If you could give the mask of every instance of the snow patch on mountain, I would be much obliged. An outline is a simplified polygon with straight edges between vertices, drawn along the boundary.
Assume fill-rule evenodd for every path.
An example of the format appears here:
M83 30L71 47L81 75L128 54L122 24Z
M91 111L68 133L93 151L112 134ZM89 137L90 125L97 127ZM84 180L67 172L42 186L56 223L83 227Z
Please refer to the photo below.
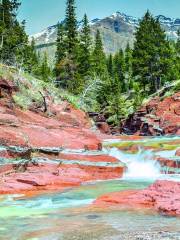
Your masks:
M177 19L168 17L161 15L156 16L156 17L160 22L162 26L165 30L167 35L170 39L177 39L177 30L180 29L180 20L178 17ZM39 33L35 34L30 37L30 39L34 38L37 44L45 44L50 43L55 41L57 32L57 24L52 26L51 26ZM105 19L109 19L108 18L115 20L113 21L118 21L119 18L125 22L127 24L133 27L137 27L139 24L140 19L139 18L127 15L118 11L117 11L110 16ZM92 27L97 24L101 24L101 21L103 21L103 19L96 18L90 21L90 26ZM78 24L78 29L80 30L82 27L82 21L79 21Z

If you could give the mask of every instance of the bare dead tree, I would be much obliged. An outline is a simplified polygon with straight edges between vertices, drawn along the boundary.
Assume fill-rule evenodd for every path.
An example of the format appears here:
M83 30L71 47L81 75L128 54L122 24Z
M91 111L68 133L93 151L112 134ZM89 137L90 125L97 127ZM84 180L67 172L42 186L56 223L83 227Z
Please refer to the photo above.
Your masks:
M39 91L39 92L43 99L44 111L45 112L47 112L48 109L46 99L46 95L45 97L41 91Z
M90 92L98 88L98 85L101 84L102 81L98 78L96 78L86 86L79 101L81 107L83 104L84 100L88 94Z

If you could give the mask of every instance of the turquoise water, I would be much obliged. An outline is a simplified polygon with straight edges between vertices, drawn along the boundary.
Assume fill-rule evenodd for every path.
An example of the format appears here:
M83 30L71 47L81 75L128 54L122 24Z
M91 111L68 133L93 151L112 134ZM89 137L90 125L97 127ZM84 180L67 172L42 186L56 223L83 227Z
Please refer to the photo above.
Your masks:
M123 179L108 181L101 181L89 183L85 185L62 192L58 193L46 194L26 199L23 195L18 195L0 196L0 240L109 240L113 236L122 236L123 233L146 232L170 232L177 233L178 239L180 239L180 218L175 218L162 216L156 213L146 211L134 211L109 209L96 209L91 207L91 203L98 197L106 193L121 191L128 189L142 189L148 186L158 178L176 180L180 181L180 174L168 176L160 174L160 169L157 164L152 162L152 158L157 155L171 158L175 158L175 150L177 143L176 141L173 148L163 144L168 142L168 144L175 140L180 138L150 138L150 143L147 138L142 141L138 141L138 146L142 147L139 152L134 154L124 151L120 151L113 149L104 150L111 155L115 156L124 162L128 167ZM159 152L155 151L143 151L144 143L151 144L155 147L154 143L161 141L161 149ZM127 141L123 141L125 142L127 146Z
M10 240L8 239L17 240L38 239L42 240L53 239L51 240L60 239L64 240L71 239L85 239L89 240L96 239L102 239L116 233L123 231L156 231L158 228L158 231L178 231L180 228L180 219L165 217L156 214L144 212L133 212L112 210L110 211L101 209L95 210L88 206L99 196L105 193L124 190L127 189L141 189L149 185L152 182L136 182L120 180L114 180L112 181L100 182L92 183L67 191L63 193L49 194L37 197L26 199L20 195L2 197L0 201L0 240Z

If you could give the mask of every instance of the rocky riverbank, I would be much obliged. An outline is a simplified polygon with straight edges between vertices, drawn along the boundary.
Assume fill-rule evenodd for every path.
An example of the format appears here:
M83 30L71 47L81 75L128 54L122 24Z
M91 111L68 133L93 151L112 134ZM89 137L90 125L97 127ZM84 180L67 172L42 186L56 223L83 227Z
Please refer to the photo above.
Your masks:
M162 99L159 97L155 97L152 99L146 104L140 108L137 112L132 115L123 123L122 127L122 131L123 133L140 135L146 136L169 135L180 135L180 92L178 92L173 95L169 97L166 97Z
M13 82L1 78L0 83L1 94L0 103L0 194L24 193L28 194L46 191L59 191L70 187L79 186L81 183L93 180L101 180L117 178L121 177L125 166L117 160L101 152L103 135L98 132L91 131L92 126L91 122L83 111L77 109L66 101L62 101L58 104L54 104L54 98L46 97L46 102L48 111L43 110L43 105L38 108L34 103L29 109L25 110L18 107L14 101L13 95L18 92L18 86L15 86Z
M101 114L90 112L89 115L95 121L96 125L102 133L109 134L116 134L114 135L123 134L131 135L148 136L174 135L180 135L180 92L177 92L168 97L154 97L141 107L135 113L131 115L125 120L121 122L119 127L113 127L109 126L106 120L106 116L103 114Z

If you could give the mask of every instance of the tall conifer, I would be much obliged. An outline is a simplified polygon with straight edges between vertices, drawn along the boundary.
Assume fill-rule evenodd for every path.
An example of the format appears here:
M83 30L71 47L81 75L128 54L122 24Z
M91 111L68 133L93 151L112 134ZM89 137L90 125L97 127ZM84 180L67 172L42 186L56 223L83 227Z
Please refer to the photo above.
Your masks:
M91 71L91 47L92 43L91 38L90 32L91 34L90 27L88 21L87 15L85 13L83 20L83 24L82 29L80 33L80 46L79 61L80 75L81 73L82 77L85 77L89 75Z
M39 71L40 71L39 73L43 81L44 80L46 82L47 82L51 79L48 78L50 78L51 70L48 63L47 57L47 53L45 52L41 61L41 63Z
M75 8L76 10L75 4L75 0L67 0L66 7L66 16L65 21L66 39L66 45L67 51L71 58L73 59L76 57L77 51L78 36L77 27L77 22Z
M25 32L24 27L24 21L23 23L19 23L17 19L17 11L20 5L19 1L17 0L2 0L0 3L0 60L6 63L11 64L15 64L16 62L17 61L22 62L23 54L25 52L23 52L28 43L28 38Z
M64 25L65 31L65 37L62 42L63 43L62 50L60 47L59 43L58 43L60 39L57 39L57 50L59 48L60 52L57 52L56 56L61 58L62 57L61 61L58 63L56 61L58 71L56 73L57 79L61 86L68 89L68 90L72 92L76 92L79 87L78 70L78 58L79 48L78 37L77 22L75 10L76 9L75 4L75 0L67 0L66 5L66 16ZM62 33L62 27L61 29L61 35ZM61 56L64 55L65 53L65 56ZM64 49L64 54L63 52Z
M56 42L56 46L57 50L56 48L55 61L55 74L57 78L58 78L60 74L60 70L59 67L61 62L66 56L65 38L66 37L65 34L65 29L63 24L61 23L59 24L58 25L57 38Z
M110 77L113 77L114 73L113 75L113 59L112 54L110 54L107 59L107 66L108 72Z
M98 75L103 75L106 71L107 70L106 63L106 57L104 52L102 40L101 35L99 30L97 30L95 40L95 45L93 53L93 66L94 72Z
M147 12L141 21L138 29L136 33L136 40L134 45L133 58L133 72L136 77L144 88L145 90L148 85L148 91L154 92L158 90L161 84L162 79L167 73L168 68L172 66L169 60L171 56L170 55L170 50L168 41L166 40L166 36L164 31L161 27L159 21L153 18L153 17L148 10Z

